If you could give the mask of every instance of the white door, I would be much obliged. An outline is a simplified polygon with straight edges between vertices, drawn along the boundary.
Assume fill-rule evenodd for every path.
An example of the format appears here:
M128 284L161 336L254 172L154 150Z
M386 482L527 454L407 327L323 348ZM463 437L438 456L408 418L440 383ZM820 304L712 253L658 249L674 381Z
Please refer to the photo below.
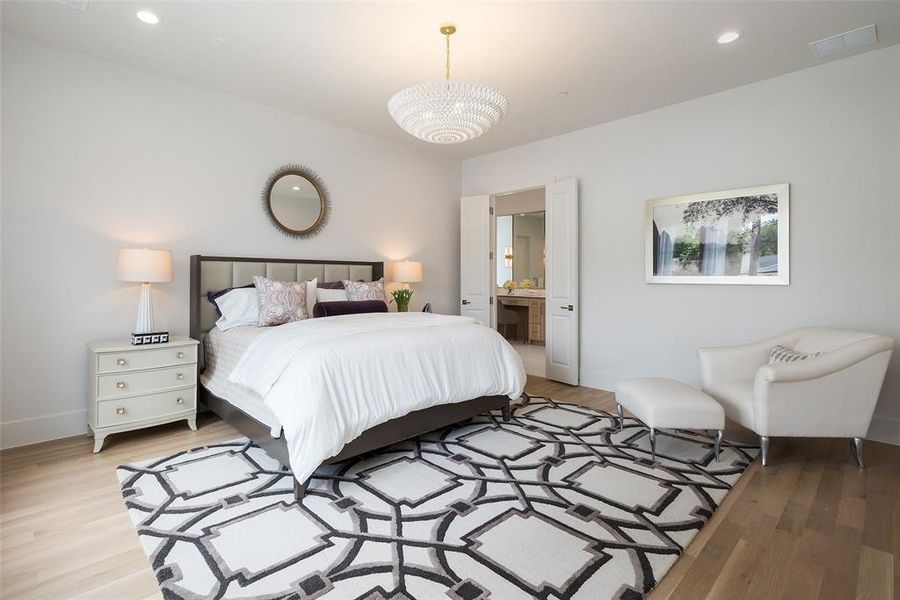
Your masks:
M575 178L548 184L546 188L545 213L546 251L546 378L577 386L579 380L579 313L578 208L578 187Z
M485 326L492 327L492 302L493 280L491 268L492 245L491 224L491 195L462 197L461 202L461 239L460 244L461 276L460 280L461 294L461 315L476 318Z

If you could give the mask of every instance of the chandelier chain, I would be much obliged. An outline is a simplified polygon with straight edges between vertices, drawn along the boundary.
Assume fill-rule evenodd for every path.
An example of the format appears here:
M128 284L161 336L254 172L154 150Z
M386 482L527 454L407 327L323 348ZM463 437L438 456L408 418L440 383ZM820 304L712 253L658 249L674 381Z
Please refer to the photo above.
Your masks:
M450 33L445 34L446 40L446 79L449 84L450 78Z

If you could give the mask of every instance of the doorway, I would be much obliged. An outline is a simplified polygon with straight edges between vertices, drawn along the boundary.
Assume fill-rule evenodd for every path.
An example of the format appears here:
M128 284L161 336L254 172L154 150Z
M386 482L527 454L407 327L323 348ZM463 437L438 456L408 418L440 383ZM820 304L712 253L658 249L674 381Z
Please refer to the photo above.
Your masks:
M521 356L527 374L546 377L545 285L546 281L545 207L545 187L535 189L494 195L495 234L495 288L494 292L496 311L495 327Z
M519 350L529 374L541 375L540 363L543 358L545 378L573 385L578 385L580 368L579 313L579 255L578 186L575 178L551 182L541 187L501 193L466 196L461 199L460 232L460 314L475 318L484 325L498 330ZM522 201L513 208L506 206L509 201ZM543 221L543 237L537 235Z

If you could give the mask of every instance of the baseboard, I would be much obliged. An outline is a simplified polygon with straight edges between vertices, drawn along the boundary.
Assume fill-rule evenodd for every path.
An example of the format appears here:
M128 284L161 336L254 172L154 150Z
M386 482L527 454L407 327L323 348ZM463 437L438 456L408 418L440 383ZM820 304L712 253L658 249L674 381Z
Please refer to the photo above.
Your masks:
M614 391L616 383L623 378L608 372L600 371L594 371L582 369L581 368L579 382L581 386L602 390L610 391Z
M77 410L68 412L0 423L0 448L5 449L84 434L86 433L86 410ZM870 426L867 439L900 446L900 419L875 415ZM606 372L582 370L580 385L596 389L612 391L623 377Z
M894 445L900 445L900 418L874 415L866 439L882 442Z
M79 435L86 434L87 413L86 409L67 412L0 423L0 448L10 448Z

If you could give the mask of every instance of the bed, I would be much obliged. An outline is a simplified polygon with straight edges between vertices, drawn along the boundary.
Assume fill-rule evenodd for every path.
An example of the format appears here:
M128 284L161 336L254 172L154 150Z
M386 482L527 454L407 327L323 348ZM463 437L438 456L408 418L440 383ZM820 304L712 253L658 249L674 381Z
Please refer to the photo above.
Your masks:
M336 261L234 257L192 256L190 264L190 336L200 341L198 378L200 399L205 406L294 472L305 474L294 478L294 496L301 501L308 485L310 468L297 468L298 462L317 456L298 446L299 431L320 431L296 427L292 412L286 411L286 396L302 396L297 373L310 361L293 345L300 332L309 339L311 331L340 331L348 336L345 345L356 339L346 333L372 326L399 328L387 330L393 338L405 335L432 340L430 326L438 337L453 336L453 348L482 353L481 362L490 362L497 354L495 369L500 375L497 385L468 386L468 390L490 391L471 397L459 389L439 402L433 398L421 408L400 414L395 406L392 410L398 415L383 422L363 418L357 430L315 465L338 462L420 434L463 421L490 410L500 410L504 420L510 417L510 398L522 392L524 372L517 354L511 349L494 345L499 334L481 326L461 321L465 318L423 314L333 317L269 328L241 327L221 333L215 326L216 312L206 293L249 284L257 274L284 281L308 280L316 277L321 281L357 280L372 281L383 277L383 263L367 261ZM452 352L432 361L427 351L416 357L422 370L441 370L445 361L456 366L452 375L459 375L462 356L454 357ZM251 378L268 369L270 363L283 366L283 374L273 378L279 389L260 386L255 390ZM347 410L343 398L334 401L336 414L360 412L359 394L347 393ZM336 340L329 353L347 352L339 357L338 364L364 360L358 345L341 351ZM390 352L374 354L381 368L390 367ZM432 396L431 390L412 387L399 396L421 391L423 396ZM305 405L298 401L292 410L303 411Z

